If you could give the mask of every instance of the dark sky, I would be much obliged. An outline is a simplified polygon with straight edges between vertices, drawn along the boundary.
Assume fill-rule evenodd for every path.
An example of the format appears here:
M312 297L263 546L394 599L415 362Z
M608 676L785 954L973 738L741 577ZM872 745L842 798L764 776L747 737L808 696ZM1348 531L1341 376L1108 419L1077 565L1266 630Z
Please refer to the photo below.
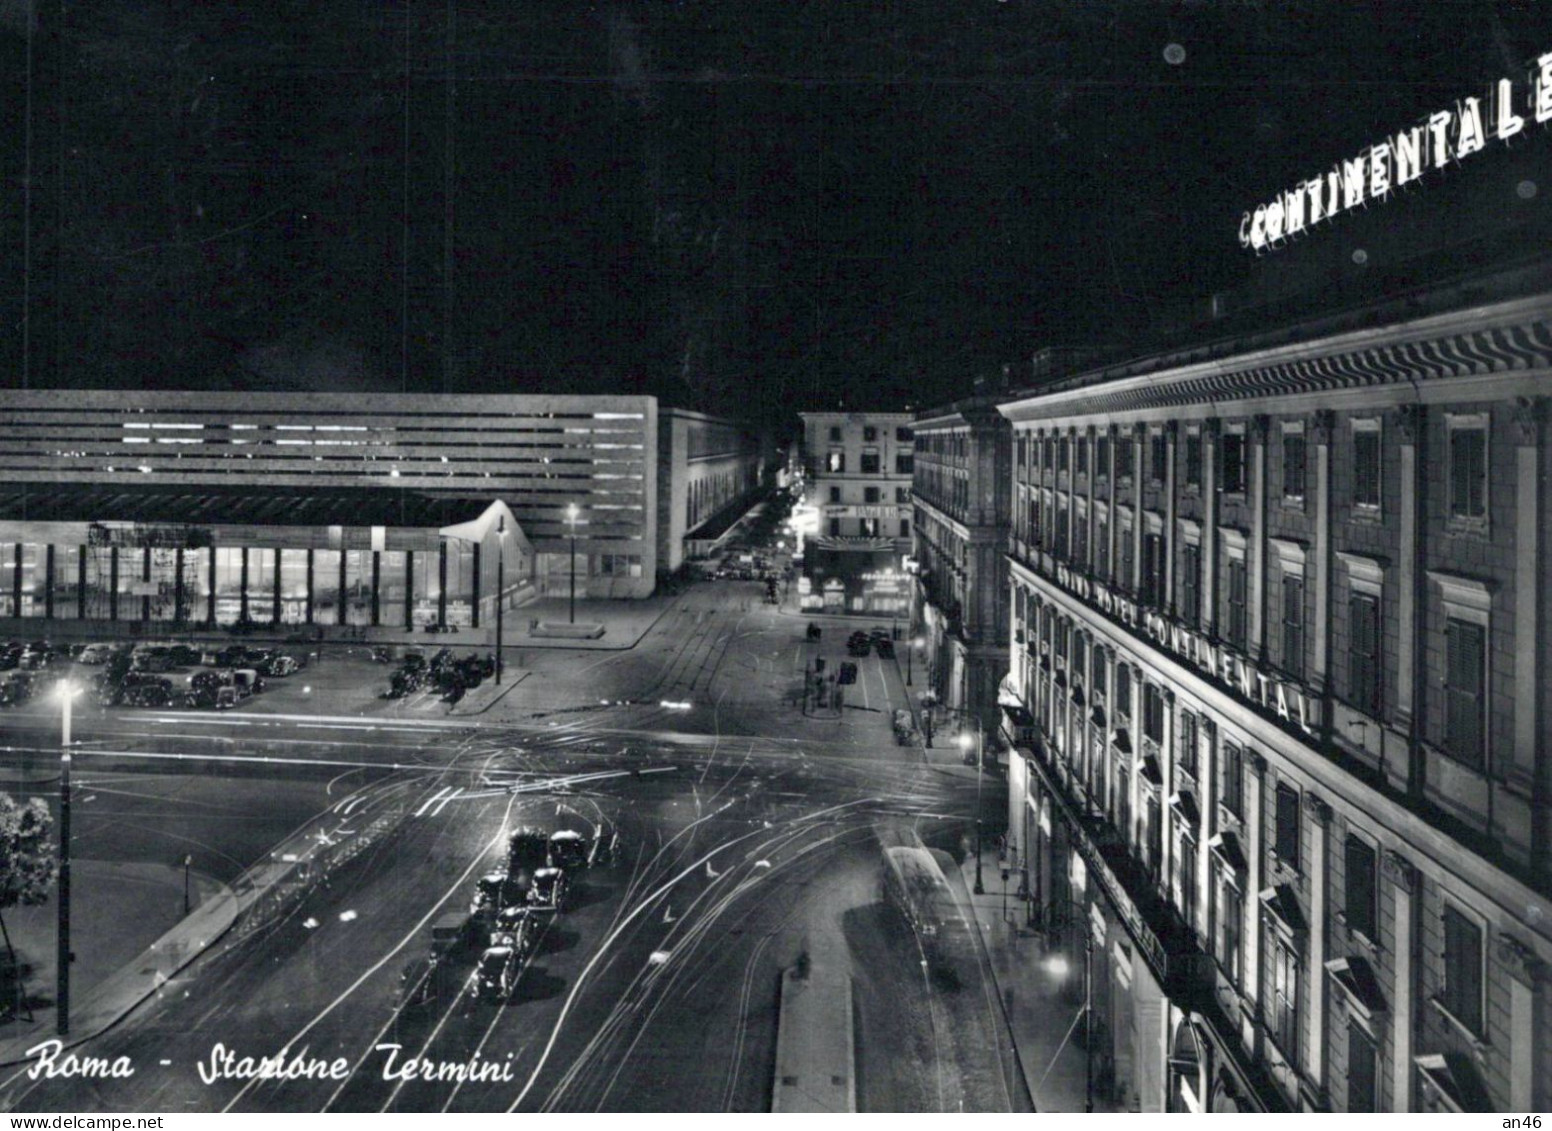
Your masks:
M490 0L444 2L42 3L30 38L21 0L3 0L0 25L7 74L0 291L11 332L0 345L5 382L41 386L648 392L697 407L768 415L837 403L931 403L966 391L973 376L1044 346L1133 343L1267 268L1234 239L1241 211L1277 191L1552 50L1550 5L1486 0L1236 0L1153 3L1142 0L736 0L599 4Z

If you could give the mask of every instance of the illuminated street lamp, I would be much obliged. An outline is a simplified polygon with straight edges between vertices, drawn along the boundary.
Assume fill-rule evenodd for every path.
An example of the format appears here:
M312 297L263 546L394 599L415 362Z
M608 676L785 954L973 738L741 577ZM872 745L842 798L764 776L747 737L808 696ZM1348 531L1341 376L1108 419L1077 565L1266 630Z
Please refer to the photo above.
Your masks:
M574 502L567 506L567 520L570 532L570 594L569 617L570 623L575 623L576 576L576 557L575 553L576 525L579 515L579 508Z
M974 886L974 894L984 894L981 857L982 853L982 826L981 797L983 772L982 741L982 730L979 718L977 718L975 736L973 741L969 734L961 733L958 739L960 746L968 753L973 742L975 752L977 773L976 807L975 814L976 842L976 868Z
M59 843L59 866L57 890L57 1030L61 1037L69 1033L69 977L71 956L70 941L70 825L71 715L73 702L82 690L69 681L59 684L56 694L61 704L62 714Z

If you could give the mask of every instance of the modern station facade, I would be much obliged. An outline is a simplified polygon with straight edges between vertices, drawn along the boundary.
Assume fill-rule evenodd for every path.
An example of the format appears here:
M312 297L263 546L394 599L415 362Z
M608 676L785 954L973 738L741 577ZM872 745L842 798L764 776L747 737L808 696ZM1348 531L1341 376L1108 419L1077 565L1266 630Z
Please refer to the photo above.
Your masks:
M135 621L217 626L244 622L330 626L477 627L489 620L499 572L510 604L569 592L574 561L578 596L628 599L650 595L665 561L659 537L659 411L654 397L34 391L9 393L0 412L0 616L50 620ZM689 475L689 462L665 477L671 486Z
M1095 1020L1091 1048L1116 1099L1143 1110L1544 1110L1552 1105L1552 766L1549 712L1548 395L1552 390L1552 293L1535 294L1313 335L1287 334L1087 374L1002 406L1014 429L1010 668L1002 699L1020 719L1010 774L1010 843L1039 912L1079 963L1091 942Z

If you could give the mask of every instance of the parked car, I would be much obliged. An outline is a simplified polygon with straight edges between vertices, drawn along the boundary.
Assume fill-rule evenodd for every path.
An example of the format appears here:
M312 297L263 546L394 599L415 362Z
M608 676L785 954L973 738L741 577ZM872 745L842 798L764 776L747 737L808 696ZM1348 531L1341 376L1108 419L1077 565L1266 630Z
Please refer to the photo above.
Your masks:
M27 701L34 696L36 689L34 678L29 672L17 671L10 675L0 686L0 706L14 706Z
M191 688L184 696L184 706L191 708L213 708L218 710L231 709L238 705L239 699L236 687L231 684L207 684Z
M551 866L567 870L578 870L588 867L591 861L593 842L590 838L579 832L572 830L560 830L550 835L548 853Z
M187 644L176 644L168 646L168 653L175 667L195 666L202 662L204 653L201 649Z
M240 699L262 692L266 686L265 681L256 669L248 668L235 668L232 674Z
M174 691L172 679L153 673L132 671L116 684L105 683L98 699L105 706L165 707L174 703Z
M840 666L838 676L838 683L845 685L854 684L857 678L858 668L855 663L848 661L843 661Z
M284 677L294 673L300 669L301 665L295 657L284 653L276 653L258 664L258 670L268 677Z
M849 655L856 657L865 657L870 654L872 646L871 638L865 633L859 630L851 634L847 642L847 650Z
M175 666L171 649L165 646L149 645L136 646L131 656L131 670L149 672L166 672Z

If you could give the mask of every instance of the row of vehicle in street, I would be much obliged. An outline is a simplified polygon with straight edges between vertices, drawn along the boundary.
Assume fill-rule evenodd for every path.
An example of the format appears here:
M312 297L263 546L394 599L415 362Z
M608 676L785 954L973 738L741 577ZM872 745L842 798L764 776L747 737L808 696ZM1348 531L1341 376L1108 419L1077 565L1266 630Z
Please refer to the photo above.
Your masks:
M456 703L470 690L495 674L495 655L471 653L461 658L456 657L451 648L442 648L429 658L419 649L407 649L390 677L386 697L392 699L403 698L423 689L432 688L444 699ZM381 662L392 662L388 649L378 649L373 656Z
M399 1010L411 1012L425 1010L464 991L467 1003L508 1001L515 992L526 960L538 949L554 918L569 906L575 880L598 860L599 842L573 829L550 832L534 826L522 826L508 836L505 866L480 876L468 911L445 914L433 925L430 954L411 963L401 975ZM474 959L473 971L465 979L459 976L470 958Z
M265 687L265 677L286 677L304 668L308 659L278 649L231 645L209 650L185 643L78 643L65 646L37 640L0 645L0 706L16 706L50 690L57 682L74 679L84 683L100 705L164 708L173 706L231 708ZM178 672L198 665L202 669L178 678Z

